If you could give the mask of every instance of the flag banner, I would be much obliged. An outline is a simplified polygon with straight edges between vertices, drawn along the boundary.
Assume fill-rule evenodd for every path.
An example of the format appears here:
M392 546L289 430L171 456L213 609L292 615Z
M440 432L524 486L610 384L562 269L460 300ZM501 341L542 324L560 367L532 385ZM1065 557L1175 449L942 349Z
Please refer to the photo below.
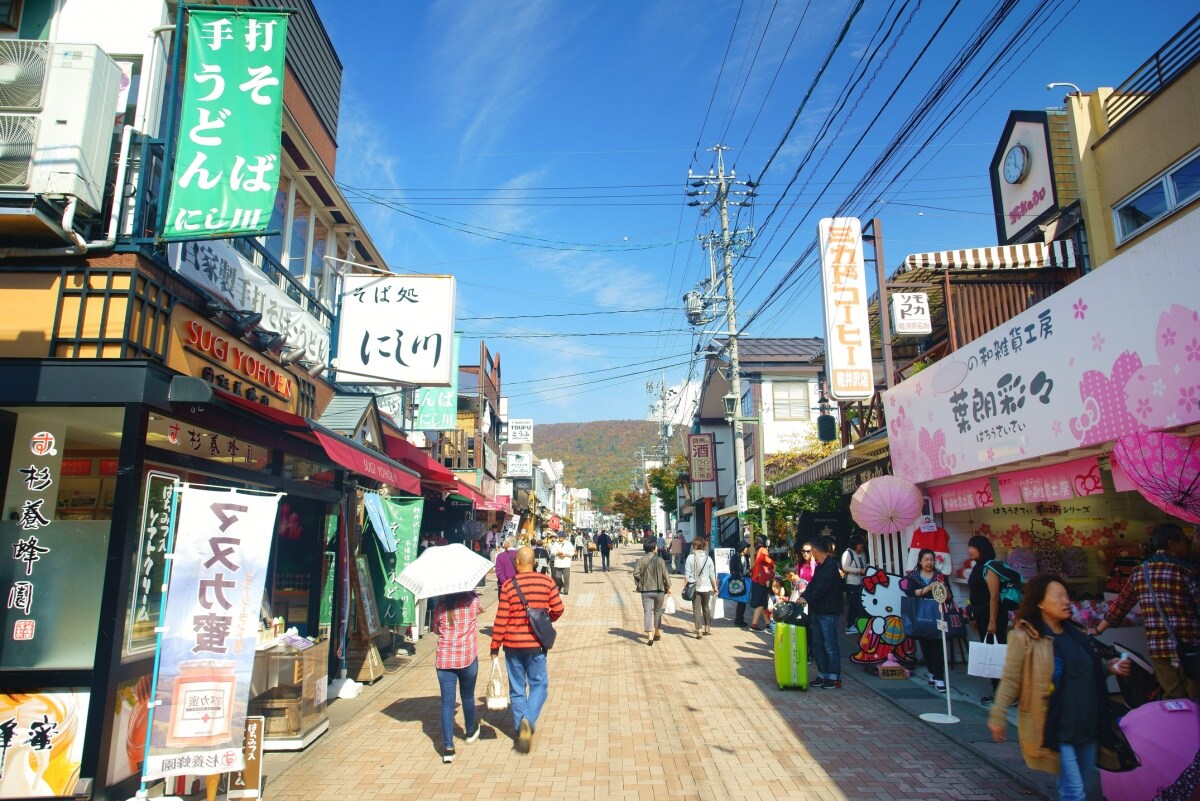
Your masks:
M385 580L380 590L382 597L378 599L382 626L413 626L417 623L416 600L413 594L398 583L395 578L416 558L424 498L384 497L374 493L365 493L363 499L371 525L378 532L384 532L394 545L394 552L381 554L381 564Z
M145 780L176 774L207 775L243 769L242 741L255 656L260 613L279 496L184 486L179 489L174 553L164 613L154 719L148 760L143 771Z
M224 10L189 10L187 49L183 78L183 95L166 218L162 235L163 240L208 239L265 232L272 217L280 172L285 47L288 11Z

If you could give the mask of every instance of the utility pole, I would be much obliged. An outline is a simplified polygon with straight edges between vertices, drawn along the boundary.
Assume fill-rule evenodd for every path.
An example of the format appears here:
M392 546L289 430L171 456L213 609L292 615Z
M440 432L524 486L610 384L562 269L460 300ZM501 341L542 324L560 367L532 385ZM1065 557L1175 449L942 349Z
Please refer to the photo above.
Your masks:
M696 176L689 172L690 185L694 187L710 187L716 190L712 200L701 212L706 213L714 207L718 208L720 223L719 246L721 250L729 347L730 379L733 409L726 409L728 417L732 417L735 456L734 460L737 509L741 513L748 510L746 481L743 422L740 418L741 386L735 297L733 279L733 250L748 243L753 231L730 231L728 209L732 186L745 185L749 191L734 191L733 194L744 196L744 200L735 200L735 205L749 205L749 199L754 197L756 185L753 181L737 182L735 173L725 174L722 153L730 148L723 145L717 145L710 149L717 153L717 175ZM696 199L688 205L702 206L702 202ZM699 196L702 192L688 192L689 196ZM709 291L715 291L716 286L710 286Z

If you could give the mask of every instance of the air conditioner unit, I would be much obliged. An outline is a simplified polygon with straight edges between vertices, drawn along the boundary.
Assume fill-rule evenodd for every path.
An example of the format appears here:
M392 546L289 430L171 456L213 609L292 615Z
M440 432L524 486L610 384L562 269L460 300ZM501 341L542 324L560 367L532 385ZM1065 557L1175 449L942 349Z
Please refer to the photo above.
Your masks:
M100 211L111 152L121 70L98 46L22 40L0 40L0 193L26 193L31 195L74 196L92 214Z

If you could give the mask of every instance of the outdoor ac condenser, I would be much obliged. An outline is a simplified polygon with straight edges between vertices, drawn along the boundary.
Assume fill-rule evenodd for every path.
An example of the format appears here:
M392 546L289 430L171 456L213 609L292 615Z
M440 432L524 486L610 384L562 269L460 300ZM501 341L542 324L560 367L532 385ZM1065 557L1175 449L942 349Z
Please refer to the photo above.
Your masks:
M18 193L34 195L73 196L92 213L100 212L113 141L117 99L122 75L117 65L97 46L23 40L0 40L0 193Z

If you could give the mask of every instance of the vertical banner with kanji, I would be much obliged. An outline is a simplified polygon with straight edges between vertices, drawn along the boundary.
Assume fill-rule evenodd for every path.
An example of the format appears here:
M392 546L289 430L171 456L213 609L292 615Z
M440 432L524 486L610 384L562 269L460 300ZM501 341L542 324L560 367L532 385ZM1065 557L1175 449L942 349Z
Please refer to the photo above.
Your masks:
M714 433L702 433L700 434L688 434L687 438L688 450L688 459L690 478L691 482L710 482L716 480Z
M164 614L156 697L160 704L156 709L144 777L148 779L175 774L209 775L243 769L242 740L256 648L259 617L279 496L185 487L179 489L174 554Z
M285 48L288 11L218 9L188 11L187 52L183 77L183 96L163 239L212 238L264 232L271 219L280 172L280 160Z
M387 532L395 548L394 552L383 557L386 583L382 590L384 598L380 604L382 623L391 626L415 626L417 621L416 600L413 594L394 579L416 558L419 534L423 511L424 498L386 497L367 492L364 496L364 502L372 527L378 532Z
M424 387L417 388L417 418L414 428L418 430L455 430L457 426L457 402L459 355L461 335L455 332L453 339L453 360L451 368L451 384L448 388Z

